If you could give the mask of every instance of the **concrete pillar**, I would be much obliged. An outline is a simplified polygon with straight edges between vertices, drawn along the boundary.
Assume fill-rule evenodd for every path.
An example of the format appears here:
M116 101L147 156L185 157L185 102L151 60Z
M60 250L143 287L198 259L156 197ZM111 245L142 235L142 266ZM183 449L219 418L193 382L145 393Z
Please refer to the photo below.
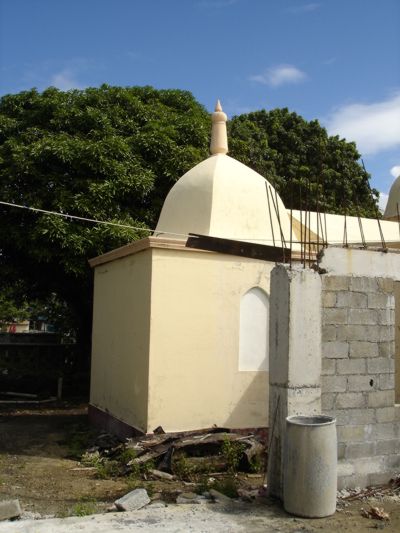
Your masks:
M321 413L321 280L319 274L312 270L294 266L291 271L287 265L277 265L271 274L270 313L270 333L269 352L270 356L269 389L269 423L270 438L267 480L269 494L282 499L283 493L283 458L285 434L285 421L287 416L298 415L313 415Z

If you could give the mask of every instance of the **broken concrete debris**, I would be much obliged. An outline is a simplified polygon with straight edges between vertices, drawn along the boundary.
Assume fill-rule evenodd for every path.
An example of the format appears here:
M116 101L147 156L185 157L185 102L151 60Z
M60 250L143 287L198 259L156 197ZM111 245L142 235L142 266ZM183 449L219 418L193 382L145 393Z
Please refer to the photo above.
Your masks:
M185 492L180 494L179 494L176 499L176 503L179 504L200 504L203 498L204 501L206 499L205 498L198 495L198 494L190 492Z
M150 503L150 499L145 489L139 488L128 493L114 502L116 507L120 511L134 511L140 509Z
M385 509L379 507L371 506L370 509L363 509L362 508L361 513L365 518L383 520L389 520L390 518L388 513L383 510Z
M0 521L5 520L11 519L19 517L22 513L18 498L14 500L6 500L0 501Z
M215 489L210 489L209 492L210 496L214 499L214 501L221 503L232 503L232 499L220 492Z
M175 476L166 472L155 469L151 469L149 472L151 475L157 478L167 480L171 480L175 479Z

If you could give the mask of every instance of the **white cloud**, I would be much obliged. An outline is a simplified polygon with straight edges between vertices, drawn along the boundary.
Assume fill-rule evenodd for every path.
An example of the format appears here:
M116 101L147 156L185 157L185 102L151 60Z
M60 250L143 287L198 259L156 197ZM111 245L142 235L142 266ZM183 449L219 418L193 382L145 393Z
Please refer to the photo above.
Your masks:
M380 191L379 201L379 205L378 203L379 210L383 213L385 210L388 199L388 194L381 192Z
M397 166L393 166L390 170L391 175L395 178L399 177L400 175L400 165L395 165Z
M286 84L294 84L302 82L307 78L306 74L302 71L293 65L282 64L268 69L263 73L258 75L251 76L249 80L273 87L277 87Z
M308 12L312 12L320 8L320 3L308 3L306 4L289 7L285 10L288 13L295 14Z
M351 104L340 107L327 119L327 129L331 135L338 135L345 138L349 141L355 141L360 152L366 155L376 154L383 151L400 147L400 92L386 100L369 104Z
M73 69L68 68L64 68L64 69L57 73L56 73L51 77L50 84L51 85L60 89L64 91L75 88L81 88L80 83L76 79L76 75Z

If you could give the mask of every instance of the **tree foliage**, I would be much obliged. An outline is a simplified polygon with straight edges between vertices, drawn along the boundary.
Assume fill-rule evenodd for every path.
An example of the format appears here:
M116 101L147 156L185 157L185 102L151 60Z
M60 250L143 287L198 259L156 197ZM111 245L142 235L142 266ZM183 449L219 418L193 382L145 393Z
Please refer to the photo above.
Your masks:
M163 202L174 181L208 155L210 120L208 114L190 93L177 90L157 90L150 87L104 87L64 92L51 87L41 93L32 90L2 97L0 101L0 200L88 218L114 222L138 228L134 229L80 222L0 205L0 276L15 309L25 309L27 301L38 300L45 304L51 298L68 305L80 331L90 335L92 280L88 259L134 240L148 235L146 228L155 226ZM285 108L271 111L260 111L236 117L230 123L230 155L256 170L276 186L287 206L300 207L300 196L310 187L310 207L315 209L318 196L321 208L336 213L345 209L350 213L369 215L374 214L375 200L369 189L368 176L359 165L355 145L331 136L315 121L308 122Z
M376 216L377 212L376 202L379 195L378 191L370 189L369 182L370 177L359 162L360 155L357 151L355 144L335 136L329 136L324 128L315 120L309 122L285 108L268 111L262 110L235 117L229 124L230 155L249 166L269 180L277 189L287 208L318 210L333 213L367 216Z
M71 307L77 320L77 326L89 332L92 284L88 259L131 241L148 235L144 228L154 225L167 192L176 180L188 169L206 157L209 132L209 116L188 92L173 90L158 91L150 87L123 88L103 86L98 89L63 92L51 87L40 94L35 90L4 96L0 102L0 199L7 202L142 228L138 230L78 222L54 216L0 206L0 276L4 284L14 287L16 279L25 281L14 294L16 300L46 299L53 292Z

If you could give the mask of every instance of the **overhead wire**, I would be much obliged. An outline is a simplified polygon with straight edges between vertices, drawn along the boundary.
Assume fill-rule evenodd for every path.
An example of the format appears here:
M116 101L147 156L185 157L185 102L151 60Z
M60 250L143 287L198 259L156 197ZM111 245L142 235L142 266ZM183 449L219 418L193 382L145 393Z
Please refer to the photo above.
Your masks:
M190 236L186 233L178 233L160 229L154 229L131 225L123 224L115 222L106 221L64 213L37 208L30 206L23 205L2 201L0 199L0 205L23 209L35 212L62 217L67 219L106 225L147 232L159 236L165 235L188 238L186 237ZM248 241L252 242L256 241L268 243L272 243L274 239L256 238L239 238L235 235L234 240ZM333 245L343 243L343 240L330 240L329 243ZM347 244L358 244L361 242L356 239L350 239ZM385 242L398 242L398 239L389 239ZM298 244L302 244L302 238ZM300 210L300 219L302 213ZM314 243L313 239L310 243ZM302 226L300 223L300 230ZM377 240L372 242L379 242ZM284 236L282 240L284 241Z

